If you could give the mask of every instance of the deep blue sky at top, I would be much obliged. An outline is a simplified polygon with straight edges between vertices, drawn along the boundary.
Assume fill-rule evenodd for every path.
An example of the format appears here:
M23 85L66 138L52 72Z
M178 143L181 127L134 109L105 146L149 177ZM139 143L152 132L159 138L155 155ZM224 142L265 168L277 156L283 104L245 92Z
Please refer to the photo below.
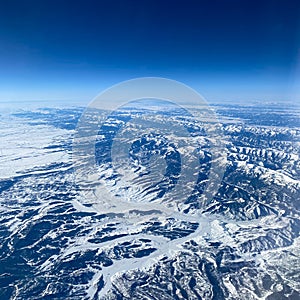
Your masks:
M300 10L300 0L258 0L156 1L132 1L101 0L95 1L11 0L0 2L0 101L59 100L79 100L88 101L103 89L124 80L142 76L159 76L179 80L191 86L204 95L208 101L223 100L299 100L299 82Z

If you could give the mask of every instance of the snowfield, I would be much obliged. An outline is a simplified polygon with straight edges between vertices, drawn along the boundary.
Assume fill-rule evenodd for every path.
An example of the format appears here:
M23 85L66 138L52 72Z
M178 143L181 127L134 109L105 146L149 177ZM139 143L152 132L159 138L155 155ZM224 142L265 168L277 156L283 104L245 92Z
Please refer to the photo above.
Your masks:
M166 116L176 124L169 132L150 127L148 131L141 131L142 125L129 118L129 113L111 116L99 130L99 134L77 141L81 146L95 141L95 167L92 171L88 157L82 150L81 159L74 164L72 146L78 120L82 112L82 108L45 108L28 111L2 112L0 127L0 236L0 299L248 299L300 299L300 211L300 134L299 111L293 108L217 105L215 109L219 115L225 155L219 156L213 153L212 146L219 145L216 136L208 136L203 129L204 124L196 123L188 116ZM121 142L114 145L126 145L127 149L113 148L113 138L119 138ZM156 116L158 122L165 122L166 110ZM225 170L218 183L218 170ZM186 130L175 135L177 126ZM122 156L125 150L130 152L129 156ZM78 179L78 170L85 170ZM90 119L91 123L97 124L97 119ZM209 192L217 187L216 193Z

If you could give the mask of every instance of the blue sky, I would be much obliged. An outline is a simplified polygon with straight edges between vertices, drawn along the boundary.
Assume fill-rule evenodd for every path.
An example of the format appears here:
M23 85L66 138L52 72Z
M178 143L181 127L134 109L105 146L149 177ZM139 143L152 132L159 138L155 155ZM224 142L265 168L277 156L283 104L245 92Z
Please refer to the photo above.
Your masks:
M102 90L123 80L144 76L154 76L165 77L181 81L196 89L209 101L299 101L300 51L300 1L256 0L166 1L108 1L55 1L12 0L0 2L0 101L32 101L41 100L58 101L62 100L77 101L89 101Z

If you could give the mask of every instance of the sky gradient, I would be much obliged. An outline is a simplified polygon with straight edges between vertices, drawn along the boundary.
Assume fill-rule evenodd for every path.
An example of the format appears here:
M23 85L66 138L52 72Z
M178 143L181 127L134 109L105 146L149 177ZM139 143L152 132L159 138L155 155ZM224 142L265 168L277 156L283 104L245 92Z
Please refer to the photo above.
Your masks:
M149 76L165 77L181 81L196 89L209 101L299 101L300 69L299 51L300 41L300 1L257 0L195 1L65 1L15 1L1 1L0 8L0 101L26 101L47 100L51 101L68 100L88 102L102 90L121 81L138 77Z

